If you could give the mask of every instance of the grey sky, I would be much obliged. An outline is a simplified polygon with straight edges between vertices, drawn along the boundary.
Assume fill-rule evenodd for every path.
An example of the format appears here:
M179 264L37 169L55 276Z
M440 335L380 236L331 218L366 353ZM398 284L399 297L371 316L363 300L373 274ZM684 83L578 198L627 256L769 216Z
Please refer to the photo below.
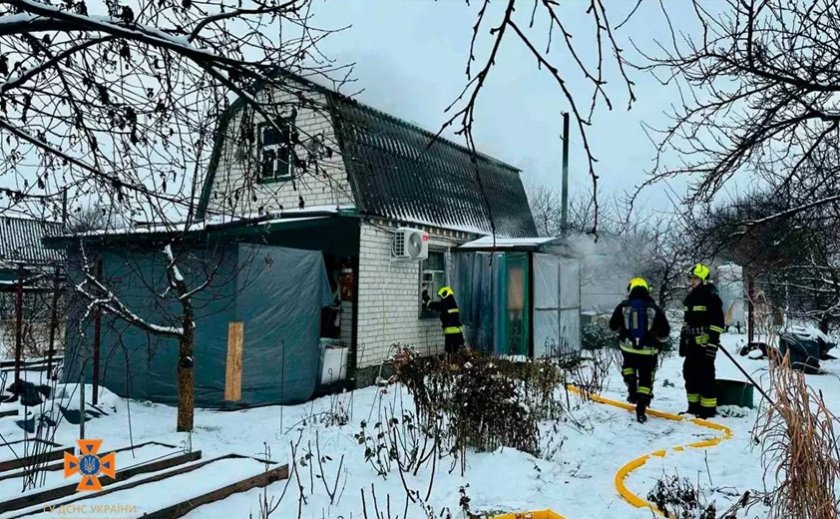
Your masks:
M336 27L352 24L352 28L330 38L324 48L328 54L344 62L355 61L359 100L436 131L447 118L443 110L460 92L466 81L464 73L477 1L470 7L462 0L324 0L316 19L321 26ZM523 169L526 183L559 185L562 125L560 112L569 109L555 81L544 71L539 70L524 45L509 36L479 103L474 133L478 149ZM656 151L640 125L642 121L662 128L669 121L663 112L679 101L677 91L638 71L632 74L638 100L630 112L626 111L628 95L611 64L608 89L615 109L599 108L590 131L605 196L619 195L642 181ZM630 39L646 50L653 50L654 39L671 40L658 2L647 2L619 33L628 57L636 59ZM563 2L563 17L576 32L575 40L585 57L593 58L595 50L589 29L593 23L585 12L589 2L576 0ZM590 186L579 134L573 131L572 142L571 177L574 191L580 192ZM692 17L688 2L668 2L669 15L678 26L691 27ZM671 202L664 196L665 186L654 186L641 199L652 208L670 210ZM591 88L579 74L572 74L567 80L584 108L588 107ZM619 23L636 2L631 0L607 2L614 23ZM521 0L518 15L527 21L533 4L532 0ZM533 33L543 43L548 32L539 29L539 19ZM555 53L563 70L574 70ZM671 183L680 192L686 184L683 180ZM559 48L559 40L555 37L555 48Z

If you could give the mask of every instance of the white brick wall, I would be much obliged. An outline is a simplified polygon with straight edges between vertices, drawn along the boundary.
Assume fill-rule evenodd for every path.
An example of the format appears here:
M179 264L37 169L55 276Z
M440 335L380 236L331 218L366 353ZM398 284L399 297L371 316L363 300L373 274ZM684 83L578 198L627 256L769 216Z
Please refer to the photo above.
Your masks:
M420 281L420 262L396 262L391 260L390 254L393 231L397 227L383 222L364 222L361 227L360 244L357 348L358 346L357 367L378 365L392 355L391 346L396 343L412 346L425 355L436 351L443 352L443 336L439 319L419 319ZM442 251L465 241L466 237L458 239L433 229L425 229L432 234L431 249Z
M257 183L258 166L256 142L250 152L253 156L248 160L246 151L239 150L235 140L227 140L217 167L208 207L209 213L242 215L256 213L260 207L267 211L284 209L297 209L302 196L306 206L351 206L355 205L331 119L325 109L326 97L321 93L304 91L303 98L317 107L297 107L296 126L300 134L300 139L305 142L313 136L321 136L324 145L332 149L332 158L322 158L319 162L320 171L316 174L311 168L306 174L294 181L285 181L270 183ZM298 104L298 99L292 93L275 91L272 97L273 103L284 103L292 106ZM239 131L244 110L240 110L233 118L227 128L228 136ZM305 151L300 145L295 152L301 157L307 156ZM268 101L269 94L264 91L260 93L261 101ZM264 119L258 115L255 120L257 124Z
M352 302L348 301L342 301L340 311L340 338L341 342L349 347L352 343L352 328L353 306Z

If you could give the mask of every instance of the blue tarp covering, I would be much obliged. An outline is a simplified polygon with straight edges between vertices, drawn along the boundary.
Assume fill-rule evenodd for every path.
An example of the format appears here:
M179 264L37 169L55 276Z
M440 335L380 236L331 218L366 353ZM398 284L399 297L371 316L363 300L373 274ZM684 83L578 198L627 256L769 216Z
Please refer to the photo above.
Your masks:
M224 398L228 328L229 322L244 322L242 397L238 405L302 402L312 397L318 383L320 310L331 302L331 293L321 252L251 244L231 244L217 247L177 251L176 256L188 286L195 287L211 278L209 286L194 298L196 320L194 358L196 405L208 407L226 406ZM108 314L102 318L100 374L100 383L120 395L170 404L177 403L176 372L178 345L176 340L151 335ZM109 289L134 312L148 322L168 326L179 326L180 306L172 297L159 297L167 291L166 258L162 251L112 248L87 252L89 257L103 259L103 276ZM71 291L65 353L64 379L78 382L81 369L85 369L87 381L91 381L93 326L85 299ZM69 278L72 287L81 280L81 257L77 254L70 258Z

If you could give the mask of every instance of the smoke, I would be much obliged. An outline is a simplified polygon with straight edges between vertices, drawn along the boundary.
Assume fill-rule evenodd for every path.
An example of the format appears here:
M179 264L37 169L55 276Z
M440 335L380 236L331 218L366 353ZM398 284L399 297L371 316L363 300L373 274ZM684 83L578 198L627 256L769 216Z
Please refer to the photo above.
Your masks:
M599 237L597 241L590 235L577 235L570 237L567 243L569 252L581 261L581 311L593 313L609 313L627 294L627 284L631 278L641 276L645 270L645 262L641 259L644 255L640 254L643 244L634 244L631 239L613 236Z

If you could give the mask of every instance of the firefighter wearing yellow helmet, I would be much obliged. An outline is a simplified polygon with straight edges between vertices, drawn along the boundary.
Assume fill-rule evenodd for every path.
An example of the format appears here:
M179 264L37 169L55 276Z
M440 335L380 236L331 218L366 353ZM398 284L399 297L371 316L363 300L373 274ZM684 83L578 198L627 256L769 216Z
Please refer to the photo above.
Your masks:
M452 288L448 286L443 286L438 291L438 296L441 298L437 301L431 301L425 289L422 297L424 306L432 311L439 312L440 320L443 328L445 349L446 353L457 353L465 344L460 317L459 310Z
M703 418L715 417L717 402L715 380L715 359L720 343L720 334L724 332L724 319L723 306L717 290L710 280L710 268L702 263L698 263L689 270L690 291L684 301L684 323L681 335L679 354L685 358L683 371L688 404L687 413Z
M666 341L670 333L670 326L664 313L650 295L650 287L644 278L633 278L628 285L628 297L616 307L609 324L612 330L618 332L623 359L622 374L628 389L628 402L636 404L637 420L642 423L646 421L646 410L653 397L653 386L661 343Z

